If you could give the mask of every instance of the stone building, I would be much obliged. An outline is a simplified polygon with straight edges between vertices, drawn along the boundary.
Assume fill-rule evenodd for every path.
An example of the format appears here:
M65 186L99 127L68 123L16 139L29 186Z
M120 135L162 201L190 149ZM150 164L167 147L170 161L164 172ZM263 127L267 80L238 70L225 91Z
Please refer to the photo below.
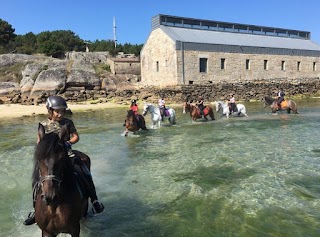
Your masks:
M125 57L121 58L117 57L118 58L109 58L107 59L107 63L110 67L111 72L114 74L129 74L140 75L141 73L141 67L139 58L134 57L130 58L131 57Z
M213 84L221 82L233 83L251 81L256 81L275 79L282 81L289 79L308 78L318 78L320 74L320 45L312 41L310 32L297 30L252 25L195 19L164 15L158 15L152 18L152 30L141 52L141 82L149 85L162 86L201 84Z

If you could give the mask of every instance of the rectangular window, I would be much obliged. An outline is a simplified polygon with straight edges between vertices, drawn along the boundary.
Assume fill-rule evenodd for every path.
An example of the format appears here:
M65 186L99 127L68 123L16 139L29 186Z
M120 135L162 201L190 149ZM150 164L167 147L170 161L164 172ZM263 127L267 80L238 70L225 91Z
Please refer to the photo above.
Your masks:
M200 73L206 73L207 71L207 58L200 58L199 63Z
M268 60L264 60L264 70L268 70Z
M313 62L313 71L316 71L316 62Z
M250 60L248 59L246 59L246 70L250 70Z
M222 70L225 69L225 58L221 58L221 68Z
M156 61L156 72L159 72L159 61Z
M285 61L281 61L281 70L285 71Z
M297 63L297 70L300 71L301 69L301 62L299 60Z

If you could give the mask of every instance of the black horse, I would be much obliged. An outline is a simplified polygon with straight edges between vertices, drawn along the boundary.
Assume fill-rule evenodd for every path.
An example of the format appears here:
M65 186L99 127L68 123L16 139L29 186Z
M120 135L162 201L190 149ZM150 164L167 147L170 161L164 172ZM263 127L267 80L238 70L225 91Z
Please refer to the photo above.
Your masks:
M60 233L69 233L73 237L78 237L80 234L80 219L87 213L88 205L88 199L79 192L76 178L73 171L74 170L72 162L67 153L64 143L64 138L67 133L67 128L63 127L59 135L52 133L46 134L43 125L39 124L38 132L40 140L36 147L34 156L35 162L35 168L33 174L33 183L38 185L34 187L38 190L35 199L35 219L37 224L42 231L42 235L47 237L56 236ZM77 152L77 156L81 157L82 154L84 162L90 170L90 158L83 153Z

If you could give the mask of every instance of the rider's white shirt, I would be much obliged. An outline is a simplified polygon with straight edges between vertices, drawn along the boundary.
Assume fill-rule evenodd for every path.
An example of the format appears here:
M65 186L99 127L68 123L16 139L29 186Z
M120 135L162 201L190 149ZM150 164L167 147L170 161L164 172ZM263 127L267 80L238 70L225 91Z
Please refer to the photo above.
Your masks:
M161 107L159 108L164 107L165 103L165 101L161 99L159 99L158 104L158 106Z

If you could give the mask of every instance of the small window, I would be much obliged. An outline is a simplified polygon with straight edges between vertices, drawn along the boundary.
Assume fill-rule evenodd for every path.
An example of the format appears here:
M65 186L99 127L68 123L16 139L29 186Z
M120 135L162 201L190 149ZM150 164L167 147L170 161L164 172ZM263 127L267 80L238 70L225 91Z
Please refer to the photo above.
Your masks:
M156 64L156 72L159 72L159 61L157 61Z
M285 71L285 61L281 61L281 70Z
M189 85L192 85L193 83L193 81L189 81Z
M299 60L297 63L297 70L300 71L301 69L301 62Z
M221 68L222 70L225 69L225 58L221 58Z
M313 62L313 71L316 71L316 62Z
M200 69L200 73L206 73L207 71L207 58L200 58L199 65Z
M246 70L250 70L250 60L248 59L246 59Z
M264 60L264 70L268 70L268 60Z

